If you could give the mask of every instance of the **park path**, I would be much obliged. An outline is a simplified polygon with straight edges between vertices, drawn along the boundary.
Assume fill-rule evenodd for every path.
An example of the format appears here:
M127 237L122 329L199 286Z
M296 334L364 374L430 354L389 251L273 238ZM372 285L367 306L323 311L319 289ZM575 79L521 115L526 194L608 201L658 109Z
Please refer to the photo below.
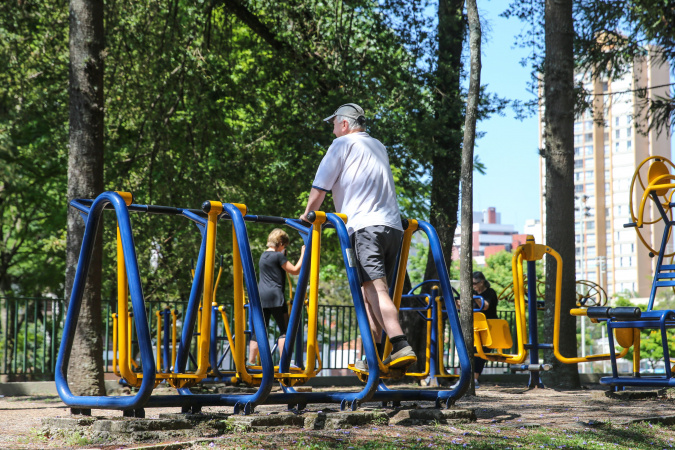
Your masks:
M606 387L594 386L580 390L541 389L528 391L522 387L499 385L483 385L477 392L477 396L467 396L457 401L456 408L473 409L477 417L477 424L514 428L536 426L569 429L591 425L595 422L608 422L620 424L662 416L675 424L675 402L665 396L637 399L606 397ZM0 415L2 422L0 429L0 448L45 448L49 444L40 442L41 419L48 417L70 417L69 410L58 397L45 395L28 397L0 397ZM177 413L177 408L146 409L147 418L157 418L160 413ZM284 405L258 406L256 414L285 410ZM337 405L308 405L308 411L338 410ZM117 411L94 410L93 414L100 417L120 417L121 413ZM206 413L231 413L232 408L207 407L202 410ZM367 404L366 408L376 407L378 404ZM412 406L411 402L404 402L403 406ZM423 407L430 407L426 404L419 404Z

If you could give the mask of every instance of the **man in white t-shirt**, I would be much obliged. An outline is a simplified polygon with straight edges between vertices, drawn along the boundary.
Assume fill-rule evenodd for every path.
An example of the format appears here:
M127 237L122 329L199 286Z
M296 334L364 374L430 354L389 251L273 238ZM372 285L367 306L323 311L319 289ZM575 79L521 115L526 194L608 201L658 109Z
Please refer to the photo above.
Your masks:
M388 284L395 275L394 269L403 233L393 178L386 149L383 144L365 132L366 119L362 108L354 103L349 103L339 107L333 114L323 120L333 124L333 132L336 137L319 166L310 193L305 212L300 218L304 221L310 211L319 210L327 192L332 192L336 211L345 214L348 219L347 225L352 245L355 251L371 328L380 356L383 350L381 339L383 329L388 335L393 348L390 356L382 362L386 365L401 369L415 362L416 357L401 328L398 317L398 312L388 293ZM357 370L368 371L367 360L356 361Z

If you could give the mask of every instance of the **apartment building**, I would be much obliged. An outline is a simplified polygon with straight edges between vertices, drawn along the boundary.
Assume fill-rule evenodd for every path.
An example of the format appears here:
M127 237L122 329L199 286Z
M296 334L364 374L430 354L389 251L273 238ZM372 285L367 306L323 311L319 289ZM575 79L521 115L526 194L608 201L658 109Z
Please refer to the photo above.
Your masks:
M649 55L636 61L628 74L618 79L596 79L587 74L576 76L576 81L584 83L587 90L593 94L593 111L589 110L574 121L574 158L576 270L576 278L594 281L604 287L609 295L626 291L637 293L638 297L648 297L650 289L654 262L638 238L634 228L623 228L630 220L629 200L631 181L636 168L646 157L658 155L671 159L670 137L666 132L646 131L647 121L636 90L641 88L667 85L670 81L668 66L657 64ZM663 228L657 224L645 226L641 231L646 240L658 249ZM540 163L541 193L545 187L545 168L543 158ZM666 95L668 90L664 87L647 90L648 95ZM542 194L542 218L541 223L545 224L544 198ZM540 137L542 133L543 109L540 113ZM637 189L637 205L642 194L642 189ZM657 212L650 208L646 213L651 216Z

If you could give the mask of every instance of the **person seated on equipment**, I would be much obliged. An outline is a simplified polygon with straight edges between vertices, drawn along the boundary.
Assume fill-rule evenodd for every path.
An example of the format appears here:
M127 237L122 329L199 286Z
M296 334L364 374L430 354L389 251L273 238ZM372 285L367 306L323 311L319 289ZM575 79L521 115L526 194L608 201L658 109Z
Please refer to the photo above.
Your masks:
M266 328L269 326L270 318L273 317L280 331L278 342L278 348L280 356L284 346L287 327L287 313L285 297L286 272L292 275L299 274L306 246L301 246L301 255L295 266L288 261L285 255L286 249L290 241L288 234L282 229L276 228L268 235L267 248L262 254L259 263L259 282L258 286L260 299L263 310ZM252 333L248 361L249 365L255 365L259 350L255 333Z
M483 273L479 271L475 271L472 276L473 278L473 283L474 295L480 295L484 300L481 312L485 315L486 319L498 319L497 310L498 297L494 289L490 288L490 283L486 279ZM474 378L475 388L479 387L479 383L478 380L484 368L486 362L487 361L479 357L475 357L474 364ZM489 349L484 348L485 352L489 351Z

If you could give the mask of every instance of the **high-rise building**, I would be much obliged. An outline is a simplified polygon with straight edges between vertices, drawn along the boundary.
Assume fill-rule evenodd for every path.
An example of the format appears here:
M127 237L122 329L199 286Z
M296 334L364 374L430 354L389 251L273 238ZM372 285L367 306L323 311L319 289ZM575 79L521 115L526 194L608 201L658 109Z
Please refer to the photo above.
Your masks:
M485 265L485 258L500 251L510 251L520 244L524 242L524 237L516 233L514 225L501 223L501 213L497 212L495 207L490 207L483 211L473 211L472 256L478 265ZM461 238L461 226L457 225L453 245L453 260L457 259L459 255Z
M593 96L593 113L589 110L574 121L574 159L576 270L576 280L585 279L598 282L610 295L626 291L635 292L640 297L648 297L652 280L653 262L633 228L623 228L630 221L629 198L632 177L639 164L650 155L671 158L670 137L666 131L647 130L647 121L643 107L644 99L639 98L638 89L647 88L647 96L668 96L667 87L653 88L670 84L668 65L658 64L651 55L635 60L630 72L618 79L597 79L587 74L575 76ZM659 247L663 229L660 224L643 226L642 233L646 240ZM543 158L540 164L542 194L545 186ZM542 223L545 223L545 210L542 196ZM540 137L542 133L543 109L540 113ZM650 209L645 212L653 218L656 211ZM642 188L633 195L642 196Z

